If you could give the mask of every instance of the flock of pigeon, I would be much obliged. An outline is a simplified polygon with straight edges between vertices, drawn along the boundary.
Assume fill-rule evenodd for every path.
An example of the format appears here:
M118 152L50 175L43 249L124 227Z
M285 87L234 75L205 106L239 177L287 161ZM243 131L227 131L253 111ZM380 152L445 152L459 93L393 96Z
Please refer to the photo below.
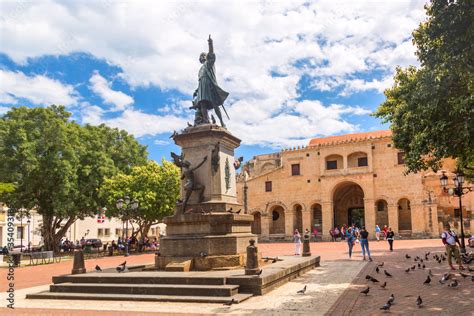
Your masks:
M416 256L414 259L414 264L406 269L405 270L406 273L410 273L416 270L417 268L425 271L427 263L430 259L430 252L425 252L424 257ZM439 281L439 283L443 285L447 283L449 284L447 286L454 289L459 287L460 283L455 277L455 274L451 273L445 273ZM391 294L387 302L379 310L389 311L392 305L394 305L395 299L394 294ZM447 253L439 255L435 254L431 257L439 264L446 260ZM433 277L432 269L428 269L428 274L425 281L424 280L423 285L430 285ZM376 283L380 283L377 279L370 275L366 275L365 279L369 282ZM418 296L415 302L419 309L424 305L421 296ZM459 271L459 275L464 279L470 276L473 283L474 281L474 275L470 275ZM376 265L375 272L378 274L384 265L384 261ZM393 276L386 269L382 269L386 278L392 278ZM367 296L371 288L368 286L359 293L364 294ZM382 289L386 289L387 285L387 281L384 281L380 286ZM405 259L409 261L412 257L405 253ZM473 272L474 270L468 267L468 272Z

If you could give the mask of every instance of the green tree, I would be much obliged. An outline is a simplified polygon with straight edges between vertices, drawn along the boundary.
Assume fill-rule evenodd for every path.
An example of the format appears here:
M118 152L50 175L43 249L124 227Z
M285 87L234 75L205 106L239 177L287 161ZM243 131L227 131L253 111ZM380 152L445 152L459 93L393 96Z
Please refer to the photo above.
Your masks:
M13 108L0 119L0 160L4 163L0 164L0 181L15 184L15 191L2 195L2 199L7 205L17 208L35 209L42 217L41 231L46 249L57 251L61 239L76 220L95 215L102 204L98 192L105 178L120 172L129 172L133 166L146 163L146 148L125 132L103 126L81 126L70 120L70 114L61 106L53 106L46 108L29 108L25 107Z
M132 219L139 225L134 231L134 236L139 235L146 235L152 225L156 224L166 216L173 214L174 208L180 192L180 170L172 163L163 159L161 166L154 161L150 161L145 165L133 167L130 173L120 173L112 177L105 179L104 185L101 188L101 194L106 201L107 212L107 216L122 217L115 205L117 199L122 198L126 195L139 201L139 208L137 214Z
M5 193L10 193L14 191L15 189L15 188L14 184L10 183L1 183L0 181L0 194Z
M408 172L415 172L429 168L436 170L440 167L441 159L450 157L456 158L460 168L470 170L469 175L474 169L474 7L470 0L434 0L425 6L427 18L413 33L413 41L417 48L416 54L420 62L420 67L397 68L393 86L385 91L386 101L380 106L375 114L386 122L390 122L395 146L405 152L405 160Z

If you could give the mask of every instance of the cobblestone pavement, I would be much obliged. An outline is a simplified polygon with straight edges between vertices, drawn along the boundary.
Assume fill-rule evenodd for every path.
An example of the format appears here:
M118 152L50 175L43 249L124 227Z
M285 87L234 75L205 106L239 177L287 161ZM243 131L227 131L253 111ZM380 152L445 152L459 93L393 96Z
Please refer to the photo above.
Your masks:
M420 254L424 251L442 251L439 240L397 240L393 254L387 251L387 243L382 241L370 243L372 253L377 262L384 261L384 267L395 276L388 280L387 291L371 284L371 293L366 297L359 293L367 284L364 276L369 273L383 282L386 278L380 274L376 276L374 263L367 264L361 260L360 247L356 245L353 259L348 259L346 243L342 242L320 242L311 244L312 253L322 256L322 266L282 286L266 295L252 298L242 303L229 308L214 304L162 303L143 302L137 303L96 301L24 300L25 293L47 290L51 276L70 272L72 261L58 264L17 269L15 276L22 280L23 290L16 287L16 308L14 312L0 307L0 315L142 315L149 315L153 312L163 315L184 314L252 314L256 312L263 315L322 315L326 313L333 315L367 314L372 315L382 314L379 309L391 293L395 294L396 300L390 312L404 314L473 315L471 305L474 306L472 291L474 282L461 280L460 289L452 289L437 283L442 273L447 272L447 264L435 265L430 257L428 264L435 276L430 286L422 286L427 272L419 268L405 276L404 268L409 265L404 258L405 253ZM294 251L293 243L261 243L259 249L263 256L291 255ZM87 268L91 269L97 262L104 267L112 267L123 261L123 256L87 260ZM132 264L147 264L153 262L153 254L148 255L133 256L126 259ZM425 306L420 309L416 308L415 301L420 292ZM307 284L309 289L305 295L296 295L296 291ZM2 268L0 277L4 280L6 275ZM3 287L0 301L5 302ZM29 277L30 283L25 282ZM42 284L34 288L29 287Z
M389 313L379 309L387 302L392 293L395 297L395 304L391 306L390 313L401 315L474 315L474 283L470 278L474 273L463 271L470 276L463 278L458 271L451 271L447 264L447 260L440 264L433 259L432 255L444 253L444 249L440 247L434 248L410 249L392 254L384 254L374 257L374 262L367 264L361 271L349 287L340 297L330 310L328 315L379 315ZM448 288L449 281L443 285L438 282L446 272L452 272L459 283L459 288ZM415 256L420 256L424 261L421 265L425 264L426 268L419 268L414 260ZM433 275L430 285L423 284L427 278L429 269ZM377 279L380 283L374 283L366 280L365 275L370 275ZM421 308L417 307L416 301L419 295L423 301ZM369 286L370 290L367 296L359 293ZM380 272L376 273L376 267L383 261L383 267L379 267ZM430 251L429 260L425 260L424 253ZM382 289L379 285L387 281L386 289ZM384 270L388 271L393 277L385 277ZM408 273L404 270L415 265L415 270L410 270ZM411 258L407 260L406 255L407 253Z

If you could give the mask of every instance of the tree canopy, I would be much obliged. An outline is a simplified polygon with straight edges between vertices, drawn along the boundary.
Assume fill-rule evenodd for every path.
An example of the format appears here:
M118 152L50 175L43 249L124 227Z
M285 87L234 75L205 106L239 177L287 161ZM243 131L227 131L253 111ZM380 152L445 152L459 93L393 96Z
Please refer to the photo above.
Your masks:
M390 122L395 146L405 152L405 161L408 171L414 172L431 168L437 171L443 158L456 158L460 168L467 170L470 175L474 169L474 7L470 0L434 0L425 6L427 18L413 33L413 41L417 48L416 54L420 62L420 67L397 68L393 86L385 91L386 101L380 106L375 114L386 122Z
M0 119L0 181L14 184L15 188L13 192L2 194L2 201L13 208L35 209L42 217L42 236L47 249L57 249L60 240L75 221L88 216L94 216L102 203L98 192L106 177L110 177L120 172L130 172L133 167L145 163L147 154L145 146L139 144L133 137L125 132L102 125L98 126L82 126L70 120L70 115L63 106L52 106L45 108L31 108L23 107L13 108Z
M137 199L139 203L138 213L133 217L134 221L138 223L138 228L134 231L134 235L140 234L145 235L149 230L151 225L155 224L164 217L172 214L177 200L179 196L180 184L180 171L174 164L163 159L161 166L154 161L150 161L145 165L133 167L130 173L119 173L105 180L101 190L101 194L106 201L107 213L108 216L121 217L120 213L115 206L117 199L122 198L127 195L132 199Z

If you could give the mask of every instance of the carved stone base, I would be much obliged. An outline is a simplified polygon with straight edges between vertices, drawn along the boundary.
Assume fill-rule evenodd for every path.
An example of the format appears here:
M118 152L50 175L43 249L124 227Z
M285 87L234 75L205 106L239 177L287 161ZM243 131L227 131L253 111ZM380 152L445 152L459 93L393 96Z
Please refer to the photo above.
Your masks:
M167 224L167 236L161 238L160 247L160 255L156 259L156 267L163 270L169 263L177 262L193 259L192 270L208 270L223 267L243 266L245 262L246 249L251 239L256 239L256 235L251 233L251 224L254 216L242 214L217 213L215 214L192 214L178 215L165 218L164 222Z

